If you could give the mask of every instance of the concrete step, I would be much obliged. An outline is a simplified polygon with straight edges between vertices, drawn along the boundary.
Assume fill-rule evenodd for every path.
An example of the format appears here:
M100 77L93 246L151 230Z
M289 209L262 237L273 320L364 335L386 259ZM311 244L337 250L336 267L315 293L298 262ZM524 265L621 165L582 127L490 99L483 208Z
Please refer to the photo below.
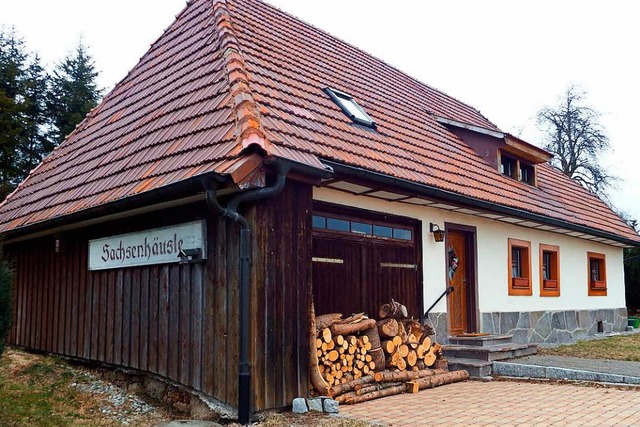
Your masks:
M471 377L480 378L486 377L492 374L492 362L477 360L478 359L456 358L448 358L448 366L450 371L459 370L463 369L468 371Z
M490 346L510 343L513 336L512 334L506 334L502 335L493 335L471 336L449 336L449 342L454 345L462 345L484 347Z
M443 354L448 358L460 358L473 359L487 361L503 360L535 354L537 353L537 345L533 344L521 344L505 343L486 346L452 345L443 345Z

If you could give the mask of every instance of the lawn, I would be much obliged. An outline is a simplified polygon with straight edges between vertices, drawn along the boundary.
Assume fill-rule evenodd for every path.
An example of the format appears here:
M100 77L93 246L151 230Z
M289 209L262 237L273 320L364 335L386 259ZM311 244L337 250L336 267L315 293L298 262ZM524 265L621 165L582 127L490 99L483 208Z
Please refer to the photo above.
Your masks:
M537 354L548 355L570 356L595 359L607 359L627 361L635 361L640 362L640 334L632 334L634 335L615 336L601 339L589 340L583 340L571 345L564 345L553 348L540 348Z
M167 418L166 414L146 404L133 395L128 395L124 389L104 381L95 374L88 370L71 366L63 360L55 357L36 355L9 348L0 359L0 418L2 426L110 426L123 425L123 421L131 425L149 426Z

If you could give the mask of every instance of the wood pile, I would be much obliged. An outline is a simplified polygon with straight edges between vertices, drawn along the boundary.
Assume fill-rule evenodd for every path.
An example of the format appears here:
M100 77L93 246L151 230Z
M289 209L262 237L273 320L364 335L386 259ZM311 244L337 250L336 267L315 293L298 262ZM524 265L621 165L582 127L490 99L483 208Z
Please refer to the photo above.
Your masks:
M311 347L310 352L311 380L313 388L318 394L331 396L342 403L353 404L404 392L415 393L423 389L468 379L469 375L466 371L449 372L440 345L432 341L433 330L414 319L410 319L405 306L392 300L389 304L382 305L378 313L380 320L369 319L364 313L356 314L344 319L340 313L325 314L315 317L312 309L312 324L310 330Z

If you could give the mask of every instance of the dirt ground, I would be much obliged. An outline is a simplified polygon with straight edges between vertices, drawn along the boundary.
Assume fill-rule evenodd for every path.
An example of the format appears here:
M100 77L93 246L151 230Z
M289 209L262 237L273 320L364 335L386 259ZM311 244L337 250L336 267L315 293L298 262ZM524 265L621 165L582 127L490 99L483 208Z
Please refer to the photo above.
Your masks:
M143 393L128 392L126 382L110 380L116 376L107 371L75 365L55 356L38 355L10 348L0 358L0 423L1 427L98 426L102 427L121 426L152 426L165 421L189 418L183 413L177 412L163 403L152 399ZM275 413L265 414L265 419L253 426L260 427L310 426L315 427L369 427L368 422L317 414L300 415Z

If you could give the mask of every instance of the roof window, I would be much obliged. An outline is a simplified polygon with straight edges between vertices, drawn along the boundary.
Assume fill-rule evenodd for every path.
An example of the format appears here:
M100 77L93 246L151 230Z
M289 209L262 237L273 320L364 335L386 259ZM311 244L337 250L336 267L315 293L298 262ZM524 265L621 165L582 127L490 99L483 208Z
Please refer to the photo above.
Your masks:
M342 109L343 113L349 117L353 122L370 127L375 128L375 124L373 120L355 100L353 97L345 93L332 89L326 88L325 91L336 104Z

